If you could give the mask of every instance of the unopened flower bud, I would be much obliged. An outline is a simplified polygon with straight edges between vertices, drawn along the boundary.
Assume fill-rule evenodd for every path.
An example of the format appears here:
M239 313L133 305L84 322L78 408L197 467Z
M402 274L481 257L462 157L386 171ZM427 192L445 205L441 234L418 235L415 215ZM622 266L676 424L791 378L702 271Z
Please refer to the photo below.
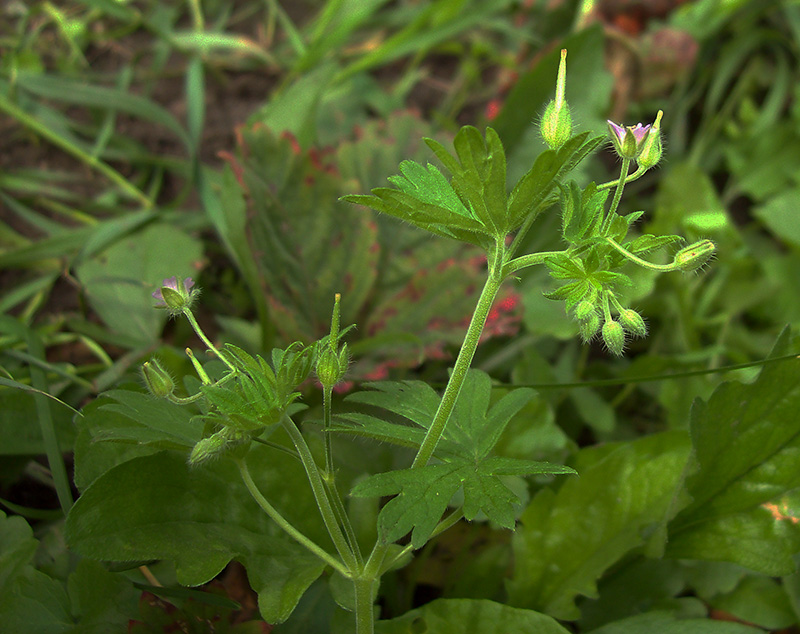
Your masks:
M156 358L144 363L142 367L142 375L146 386L149 392L154 396L158 398L166 398L173 394L175 387L174 381L167 371L161 365Z
M613 319L609 319L603 324L602 331L602 338L609 351L618 356L623 354L625 343L625 332L621 324Z
M674 257L673 263L679 270L689 272L697 270L709 261L713 256L716 250L716 246L711 240L705 239L688 246L677 252Z
M572 122L570 110L565 98L566 64L566 48L561 53L561 60L559 64L555 99L550 101L543 116L541 124L541 133L544 140L551 149L558 149L570 138L572 130Z
M647 333L647 327L645 322L639 313L631 309L623 309L619 315L619 321L625 331L637 337L646 337Z
M595 311L588 316L588 318L580 322L579 326L579 330L581 338L587 344L597 333L600 327L600 317Z
M182 279L175 276L163 280L161 287L151 295L158 301L155 305L156 308L164 308L174 315L178 314L191 307L198 293L197 289L192 290L194 283L192 278Z
M652 125L646 139L643 144L639 155L636 160L639 167L649 169L653 167L660 161L662 154L662 146L660 130L660 122L663 115L663 111L659 110L655 121Z
M225 427L210 436L199 441L193 448L188 460L189 466L198 466L226 455L232 455L237 458L243 457L249 449L251 438L245 433Z
M587 300L583 300L579 302L575 310L575 318L581 321L585 320L591 316L596 311L596 307L594 303Z
M316 372L318 378L321 384L326 388L330 388L338 384L345 375L349 362L349 355L347 345L345 343L339 351L326 346L322 350L317 361Z
M616 152L622 159L636 159L641 153L651 128L649 124L643 127L640 122L635 126L621 126L610 121L607 121L610 136Z

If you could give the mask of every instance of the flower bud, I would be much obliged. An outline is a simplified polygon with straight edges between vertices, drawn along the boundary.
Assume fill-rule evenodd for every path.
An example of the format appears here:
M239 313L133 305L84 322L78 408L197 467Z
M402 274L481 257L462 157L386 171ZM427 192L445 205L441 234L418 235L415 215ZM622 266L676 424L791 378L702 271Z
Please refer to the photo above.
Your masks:
M631 309L623 309L619 315L619 321L625 331L637 337L646 337L647 333L647 327L645 322L639 313Z
M697 242L682 249L675 254L672 264L682 271L690 272L698 269L708 262L713 256L716 250L716 245L710 240L706 239Z
M579 302L575 310L575 318L581 321L588 319L596 310L595 303L588 300L583 300Z
M249 435L240 431L231 429L226 427L196 443L190 454L188 461L190 466L197 466L219 458L227 454L239 459L247 453L251 440Z
M156 308L164 308L174 315L179 314L185 310L190 309L199 291L196 289L192 290L194 283L192 278L182 279L175 276L163 280L161 287L151 295L158 301L155 305Z
M566 49L562 50L558 73L555 99L550 101L543 116L541 124L541 133L544 140L551 149L558 149L570 138L572 130L572 121L569 107L565 99L566 63Z
M637 165L648 170L653 167L660 161L662 154L662 145L660 131L660 122L663 115L663 111L659 110L655 121L652 125L648 134L642 145L641 151L637 159Z
M625 343L625 332L621 324L613 319L609 319L603 324L602 331L602 338L609 351L618 356L623 354Z
M597 333L600 327L600 317L595 311L588 316L588 318L580 322L579 326L579 330L581 338L587 344Z
M640 122L635 126L629 126L625 127L614 123L609 120L607 122L610 136L616 152L622 159L636 159L641 153L651 128L649 124L643 127Z
M166 398L173 394L175 387L174 381L167 371L161 365L156 358L144 363L142 367L142 375L146 386L149 392L154 396L158 398Z
M325 346L320 353L317 361L316 372L318 378L321 384L327 388L331 388L340 382L346 372L349 362L349 358L347 344L344 344L340 350L336 350L332 348Z

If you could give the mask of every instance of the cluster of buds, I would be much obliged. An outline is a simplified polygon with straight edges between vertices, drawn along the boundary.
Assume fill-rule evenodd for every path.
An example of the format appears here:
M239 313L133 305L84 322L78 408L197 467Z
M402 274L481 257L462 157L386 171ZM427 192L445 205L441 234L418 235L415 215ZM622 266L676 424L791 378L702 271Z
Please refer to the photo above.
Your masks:
M575 307L574 316L578 320L580 335L584 342L590 342L599 332L604 343L609 351L620 357L623 353L628 337L645 337L647 333L647 327L645 321L637 311L623 307L612 291L606 290L592 298L583 299ZM617 313L616 319L612 316L611 305Z

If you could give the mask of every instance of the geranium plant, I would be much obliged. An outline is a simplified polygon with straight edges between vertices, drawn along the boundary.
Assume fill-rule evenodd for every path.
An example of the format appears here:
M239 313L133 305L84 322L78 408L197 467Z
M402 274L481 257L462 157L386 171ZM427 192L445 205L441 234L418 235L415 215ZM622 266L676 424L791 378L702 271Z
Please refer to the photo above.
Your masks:
M529 388L514 389L492 402L489 375L470 368L487 318L502 285L528 267L544 265L558 285L546 297L563 302L587 343L598 336L613 355L621 355L629 338L648 334L644 318L625 303L623 289L632 283L625 269L633 264L662 272L695 270L713 256L715 245L706 239L677 251L669 264L649 262L648 255L681 242L680 236L628 235L643 212L619 214L624 187L660 161L660 113L653 124L628 127L609 122L609 136L622 164L616 181L582 186L568 177L574 168L609 139L574 133L565 94L566 52L562 52L555 98L544 113L540 131L549 147L513 187L507 187L505 150L496 132L465 126L454 136L454 154L437 141L425 140L450 177L435 166L404 160L389 187L376 188L368 195L346 195L345 200L395 217L443 239L463 241L486 252L486 278L446 386L441 394L422 381L376 382L348 398L370 410L333 415L333 389L345 379L350 359L339 307L348 297L335 296L329 334L312 344L296 343L262 357L232 345L214 346L191 312L198 293L191 279L168 278L154 294L160 308L188 321L211 356L206 363L187 350L197 376L176 380L157 359L145 363L142 373L150 395L128 390L112 390L86 410L86 426L76 451L76 480L84 492L67 519L67 539L77 551L93 558L142 563L156 558L174 561L178 582L196 586L214 577L233 557L242 561L259 596L261 614L272 623L287 619L308 587L325 572L337 603L353 612L348 628L362 634L375 632L375 601L383 575L408 563L414 552L461 520L486 520L513 530L522 504L507 478L573 476L577 471L569 466L497 455L493 451L509 422L534 396ZM364 475L372 463L366 457L360 475L344 489L333 441L335 436L353 436L410 449L414 456L402 468ZM522 244L539 216L555 208L561 208L563 250L524 254ZM313 375L323 390L323 417L318 426L305 419L300 387ZM555 632L560 628L549 616L531 612L528 618ZM369 510L384 500L370 527ZM116 441L120 448L110 449L96 440Z

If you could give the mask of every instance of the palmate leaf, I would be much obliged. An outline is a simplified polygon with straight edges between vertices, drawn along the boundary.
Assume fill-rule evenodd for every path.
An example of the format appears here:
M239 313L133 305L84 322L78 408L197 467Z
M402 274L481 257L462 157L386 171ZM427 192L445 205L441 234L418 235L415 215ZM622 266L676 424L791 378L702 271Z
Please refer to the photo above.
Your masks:
M473 369L468 373L450 420L434 454L438 458L446 461L457 457L468 460L480 460L486 457L497 442L508 423L535 395L533 390L522 388L511 391L490 408L492 381L486 373ZM438 409L440 397L427 383L421 381L383 382L367 383L368 389L348 396L346 402L381 408L401 417L410 424L395 422L365 412L354 412L338 416L334 430L412 448L419 446Z
M453 144L458 160L454 160L448 151L439 143L431 139L424 139L452 175L452 187L462 199L466 200L472 212L488 230L492 235L503 236L511 230L508 222L506 184L506 161L504 149L497 133L491 128L487 128L485 140L474 126L463 126L455 136Z
M382 509L379 519L379 530L383 541L392 542L412 531L411 542L414 548L420 548L425 544L441 518L454 494L463 486L464 500L464 516L471 521L481 510L491 519L506 528L514 528L518 498L498 477L502 475L571 474L576 472L568 467L542 462L511 459L491 459L479 462L456 458L444 463L374 475L358 483L350 493L356 497L369 497L395 495Z
M468 374L446 430L433 455L443 462L423 467L374 475L359 483L351 492L356 497L397 495L382 508L379 521L382 538L391 543L412 530L412 544L418 548L427 541L455 493L463 488L465 517L472 521L480 511L503 527L514 528L518 498L503 482L499 476L518 475L575 473L568 467L541 462L488 456L508 423L534 396L533 390L519 389L511 391L490 407L492 386L488 374L472 369ZM361 413L350 414L337 426L339 430L407 447L418 447L438 408L439 398L435 391L423 382L383 382L372 385L376 390L357 393L348 399L353 402L389 410L410 424L388 421L373 415Z

